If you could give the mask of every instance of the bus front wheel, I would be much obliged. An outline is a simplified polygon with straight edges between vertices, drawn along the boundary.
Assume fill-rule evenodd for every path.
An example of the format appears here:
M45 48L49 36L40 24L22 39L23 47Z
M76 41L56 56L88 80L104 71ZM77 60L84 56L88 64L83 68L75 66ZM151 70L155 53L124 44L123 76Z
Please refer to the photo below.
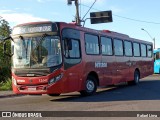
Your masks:
M92 76L88 76L86 81L85 84L85 90L80 91L80 94L83 96L89 96L95 93L97 89L97 84L96 79Z

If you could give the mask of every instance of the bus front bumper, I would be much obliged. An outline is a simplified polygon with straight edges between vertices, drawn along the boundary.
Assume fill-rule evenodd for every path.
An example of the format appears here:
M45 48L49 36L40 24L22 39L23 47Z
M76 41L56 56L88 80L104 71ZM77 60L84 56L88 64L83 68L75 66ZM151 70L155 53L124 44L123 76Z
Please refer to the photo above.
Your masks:
M39 94L58 94L62 93L62 89L61 91L60 87L61 89L60 85L54 84L55 85L51 85L49 86L48 84L44 85L28 86L30 85L13 85L12 83L13 92L17 94L34 94L32 95L36 94L34 95Z

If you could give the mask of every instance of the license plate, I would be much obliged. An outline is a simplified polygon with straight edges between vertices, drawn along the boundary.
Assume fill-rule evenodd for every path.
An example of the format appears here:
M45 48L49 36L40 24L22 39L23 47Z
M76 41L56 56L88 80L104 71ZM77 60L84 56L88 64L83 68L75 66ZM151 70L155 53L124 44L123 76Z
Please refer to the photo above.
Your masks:
M30 87L29 86L28 91L36 91L36 87Z

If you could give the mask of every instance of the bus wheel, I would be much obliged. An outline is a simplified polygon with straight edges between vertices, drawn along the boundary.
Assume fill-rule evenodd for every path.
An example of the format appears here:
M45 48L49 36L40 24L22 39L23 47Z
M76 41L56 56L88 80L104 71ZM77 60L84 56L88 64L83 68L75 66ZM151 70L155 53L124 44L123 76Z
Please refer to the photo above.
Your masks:
M139 83L140 79L140 75L138 71L136 70L134 74L134 80L132 81L128 81L128 85L137 85Z
M61 94L47 94L50 96L59 96Z
M88 77L85 83L85 90L80 91L81 95L83 96L87 96L91 95L95 93L97 89L97 84L96 79L92 76L88 76Z

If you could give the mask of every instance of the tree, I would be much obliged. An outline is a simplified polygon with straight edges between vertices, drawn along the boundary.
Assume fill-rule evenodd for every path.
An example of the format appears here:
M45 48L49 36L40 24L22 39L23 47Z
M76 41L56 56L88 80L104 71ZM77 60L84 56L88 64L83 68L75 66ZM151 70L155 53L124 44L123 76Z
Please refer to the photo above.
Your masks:
M10 74L11 66L10 68L11 64L11 58L3 54L3 44L1 41L0 46L0 82L4 81L6 78L11 77ZM4 20L0 20L0 39L7 37L10 35L11 31L9 24L6 20L2 19ZM8 40L6 42L7 47L7 51L10 52L11 52L11 42L12 41Z

